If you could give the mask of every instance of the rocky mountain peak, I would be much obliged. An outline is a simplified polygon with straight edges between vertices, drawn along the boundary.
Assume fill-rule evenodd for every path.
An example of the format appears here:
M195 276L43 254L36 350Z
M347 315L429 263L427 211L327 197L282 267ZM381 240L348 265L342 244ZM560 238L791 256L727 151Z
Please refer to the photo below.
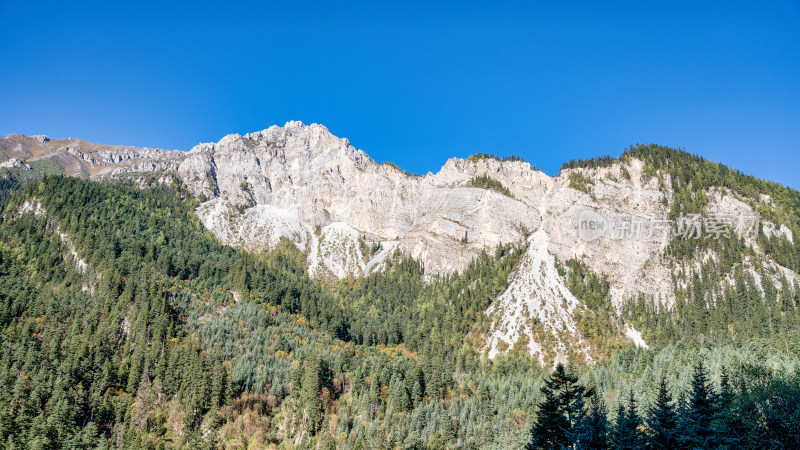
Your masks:
M106 177L154 176L164 183L176 177L201 202L196 212L203 224L222 242L255 252L274 249L283 240L289 240L306 253L311 276L336 279L361 276L383 268L397 251L418 260L428 274L449 274L463 270L483 252L502 244L517 243L528 248L506 291L487 312L492 318L487 344L491 355L512 347L523 336L528 350L541 357L564 358L569 352L591 359L588 345L575 321L574 312L586 309L566 288L563 276L556 268L556 263L574 259L610 282L610 300L616 308L641 295L669 308L676 300L672 263L664 253L672 238L667 234L626 234L625 223L667 223L674 194L670 174L648 167L646 153L592 167L570 167L551 177L521 160L484 154L449 159L438 172L415 177L390 164L379 164L322 125L292 121L253 133L227 135L218 142L199 144L188 152L142 149L12 135L0 140L0 148L15 167L39 159L52 159L65 167L67 174ZM711 187L701 194L708 199L707 212L720 215L748 216L767 200L744 198L728 189ZM772 261L775 289L780 289L779 277L800 282L800 275ZM793 240L793 232L786 225L765 221L763 232ZM587 238L580 228L588 218L609 228ZM642 345L647 345L631 324L619 324L620 332ZM556 355L542 354L542 338L558 343Z

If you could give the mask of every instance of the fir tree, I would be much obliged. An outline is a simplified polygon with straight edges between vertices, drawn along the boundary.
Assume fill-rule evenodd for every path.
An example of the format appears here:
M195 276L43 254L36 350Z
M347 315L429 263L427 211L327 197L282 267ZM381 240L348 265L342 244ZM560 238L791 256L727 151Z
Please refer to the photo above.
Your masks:
M716 445L715 420L717 416L718 398L708 380L708 376L702 358L695 366L685 413L679 431L679 441L685 446L691 448L711 448Z
M585 388L578 384L577 377L566 370L563 365L558 364L549 379L545 379L545 384L541 389L544 398L539 405L537 419L531 431L532 441L528 448L557 448L570 445L570 437L573 429L582 418L584 412L583 401Z
M565 409L556 390L554 380L545 380L545 385L540 389L545 398L539 403L537 419L532 430L532 442L529 446L529 449L540 449L559 448L568 444L568 441L566 433L569 428L569 422L566 416Z
M621 403L618 406L616 421L612 433L612 440L614 449L638 449L642 447L644 442L644 437L640 428L641 424L641 420L638 414L638 408L634 398L633 392L631 391L627 406Z
M678 443L676 435L677 417L675 409L664 378L660 381L656 400L648 412L646 421L648 429L647 443L649 448L666 449L673 449L678 447Z
M569 437L575 449L605 449L609 447L608 438L606 411L604 403L595 394L586 412L571 433Z

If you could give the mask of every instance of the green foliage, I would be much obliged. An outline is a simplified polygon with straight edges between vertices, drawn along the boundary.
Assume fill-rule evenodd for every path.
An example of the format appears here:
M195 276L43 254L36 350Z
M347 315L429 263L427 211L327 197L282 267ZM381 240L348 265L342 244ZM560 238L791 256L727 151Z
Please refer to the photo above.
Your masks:
M483 175L481 176L477 176L470 179L470 185L477 187L493 190L502 194L513 198L513 196L509 190L499 181L487 175Z
M578 427L583 414L584 396L592 394L586 392L584 387L578 384L578 378L574 375L567 372L562 364L558 364L549 378L545 379L541 391L544 398L538 406L538 415L534 426L531 431L532 437L532 442L529 448L558 448L571 445L570 436L574 429Z
M394 163L390 161L385 161L380 164L391 167L407 176L412 177L420 177L421 175L402 169Z
M717 397L712 387L709 383L707 374L701 359L695 367L690 389L688 402L682 412L678 433L681 444L689 448L712 448L718 446L717 431L714 422L718 415Z
M243 448L275 445L295 440L304 448L520 448L532 442L531 429L542 419L562 423L547 442L574 442L578 447L602 448L632 426L607 425L606 404L623 404L627 419L645 417L640 429L648 442L672 429L672 406L677 440L697 442L698 424L709 424L719 445L797 447L800 353L796 331L798 290L791 287L780 294L765 289L772 302L762 302L758 285L742 272L717 308L701 300L705 291L690 284L676 309L676 319L638 303L622 313L643 330L653 349L630 349L628 343L611 341L620 326L610 304L608 282L571 259L560 268L570 289L588 308L575 312L582 330L598 351L600 364L557 372L548 378L537 361L518 353L482 359L480 338L488 326L486 307L505 290L525 248L507 245L480 256L461 273L443 277L426 275L420 263L398 256L384 272L330 286L308 279L305 254L285 240L271 253L252 255L220 244L194 216L195 201L179 185L140 190L130 186L48 176L41 181L20 186L3 205L0 242L0 441L7 447ZM20 212L24 203L40 202L43 213ZM633 407L620 393L633 393L641 406ZM697 281L716 277L710 265ZM704 369L692 371L702 357ZM536 436L550 432L540 426Z
M756 339L771 348L800 353L800 287L781 279L782 289L778 293L771 281L772 275L761 265L757 270L758 282L753 274L745 271L743 265L728 263L724 256L721 264L711 260L702 264L699 271L687 276L679 271L673 276L676 301L671 310L660 306L659 302L649 301L641 297L623 307L623 316L628 318L651 344L663 346L680 340L693 341L713 345L732 343L746 345Z
M615 309L611 301L610 290L610 284L606 278L597 275L590 271L576 259L571 259L556 267L566 279L566 284L571 293L585 306L574 310L576 322L582 334L595 348L597 356L603 359L613 356L619 351L630 347L630 341L623 337L622 328L617 318Z
M641 428L642 424L638 411L638 407L633 394L632 391L626 404L620 402L617 409L616 418L611 434L611 440L615 449L638 449L642 447L644 443L644 437Z
M800 388L796 355L793 369L777 371L772 364L747 362L747 352L737 356L737 370L734 376L719 361L730 357L729 350L702 351L712 359L719 376L717 383L712 382L702 358L695 350L680 349L696 360L693 368L686 366L685 361L670 361L669 349L656 352L636 350L643 360L622 353L611 366L588 370L582 377L582 384L559 365L544 383L536 420L532 426L530 448L732 448L792 448L800 444L800 434L795 427L800 426L800 417L790 405L800 399ZM607 438L603 400L595 399L586 406L580 400L590 398L593 387L598 386L605 397L610 393L617 393L617 412ZM680 400L674 402L666 379L662 376L656 386L648 382L658 371L680 380L672 391L680 393ZM648 407L644 407L646 420L642 421L634 392L639 398L655 397ZM615 373L611 379L600 374L620 362L628 373ZM667 361L681 366L677 371L663 365ZM619 394L620 390L628 390L629 394L624 401ZM627 387L619 381L633 374ZM585 393L581 395L565 396L562 392ZM567 407L566 397L573 399L572 408ZM610 380L614 385L604 385Z
M502 162L524 161L524 159L517 155L509 155L501 157L493 154L483 153L477 153L469 156L468 160L472 162L476 162L481 160L485 160L492 159Z
M634 157L643 161L652 172L660 171L670 175L673 197L669 218L674 219L682 215L702 213L709 201L705 193L712 188L729 190L749 203L760 215L761 220L769 220L778 225L786 225L796 236L800 229L800 192L774 182L759 179L719 163L711 162L699 156L666 147L651 144L631 147L623 154L622 158ZM785 237L768 237L761 232L758 238L759 245L763 247L765 252L781 264L796 271L800 270L800 249ZM693 241L684 245L683 253L688 253L700 249ZM762 201L763 196L769 196L771 203Z
M0 241L3 245L2 267L2 341L10 345L0 361L0 379L4 385L17 387L1 400L4 406L16 405L7 419L2 441L19 446L35 437L43 445L60 445L89 439L89 445L101 436L126 435L123 423L137 424L142 437L150 435L157 441L164 440L164 431L154 431L150 417L180 403L180 428L196 429L206 414L226 401L230 391L220 362L211 360L180 327L181 308L165 286L164 279L153 272L159 261L148 245L157 245L156 238L147 243L135 230L149 227L162 233L160 254L174 258L194 243L172 238L191 222L186 214L183 223L170 226L172 215L191 208L166 209L158 215L128 214L150 202L183 201L149 195L80 180L51 177L25 188L27 196L17 196L6 204L4 215L17 215L23 198L36 199L51 214L49 218L26 213L0 227ZM76 251L97 269L91 274L96 283L86 290L83 276L71 259L64 257L70 250L53 228L52 220L69 235ZM187 253L183 269L207 267L213 274L215 265L192 260ZM208 237L205 245L214 245Z
M674 407L672 398L667 387L666 381L663 377L659 384L656 400L647 415L646 422L649 432L647 439L648 446L652 448L663 449L673 449L679 446L677 435L677 415Z
M778 207L765 218L775 218L780 222L795 221L800 213L800 192L771 181L762 180L719 163L711 162L699 156L671 148L650 144L631 146L622 157L634 157L643 161L645 165L668 173L671 177L673 188L677 193L696 194L692 196L682 195L677 206L677 212L691 213L700 212L699 207L704 206L706 200L696 197L697 193L712 187L726 188L744 197L758 201L761 194L770 195Z
M0 169L0 204L12 193L31 181L38 180L47 175L56 175L64 173L63 167L51 158L47 158L39 160L27 162L31 169L17 168L6 168Z
M508 276L521 256L523 249L509 245L498 248L493 256L483 252L482 257L471 263L463 273L445 277L435 277L425 282L423 268L415 261L409 258L402 258L396 261L383 273L374 273L350 286L341 286L338 293L348 307L349 337L356 343L370 345L397 345L401 343L413 351L432 352L441 357L455 353L463 339L473 328L487 320L483 313L491 300L501 293L507 285Z
M577 159L579 160L572 159L561 165L561 171L569 169L587 168L592 169L608 167L619 161L617 159L607 155L586 159Z
M6 342L13 342L20 350L5 353L4 384L13 387L24 358L41 354L58 343L76 343L52 356L52 367L25 385L37 392L37 402L15 417L2 434L3 441L19 444L29 441L22 432L33 421L53 421L60 410L41 406L58 404L40 392L61 392L44 381L58 379L51 373L67 359L77 367L64 382L90 392L71 414L75 421L59 418L60 435L37 427L37 432L64 444L83 432L86 418L92 416L91 439L193 446L205 439L237 440L240 435L225 424L270 414L278 407L296 410L300 428L315 436L331 418L331 403L343 401L346 409L360 410L363 401L374 413L369 421L381 419L387 411L416 411L415 421L455 399L454 369L478 366L479 358L470 337L489 301L505 288L508 276L522 252L507 246L472 263L465 273L425 283L421 266L410 260L400 260L383 276L372 276L333 292L309 279L304 270L305 256L287 242L271 254L251 255L220 245L201 225L192 212L196 203L175 188L136 189L117 184L101 184L53 176L28 187L4 206L7 220L2 227L2 284L2 315ZM57 227L89 269L84 273L77 270L70 252L52 227ZM417 431L423 440L431 440L447 420L437 421ZM40 202L46 217L18 212L25 201ZM1 399L4 407L29 394L18 389L15 397ZM436 435L447 442L455 439L455 427ZM213 434L198 434L206 423L216 423ZM352 429L355 441L365 442L364 429ZM267 395L265 403L251 404L252 394ZM353 380L345 401L339 398L346 386ZM296 398L290 395L292 385L300 387ZM76 397L68 392L67 404L73 405ZM299 373L299 384L290 382Z
M658 174L663 173L670 177L673 196L669 218L674 219L683 215L702 213L709 200L705 193L712 188L729 190L749 203L760 215L762 220L769 220L778 225L786 225L795 236L800 234L800 192L774 182L763 180L693 154L672 148L650 144L631 146L618 159L607 156L585 160L572 160L562 166L562 170L568 169L608 167L616 163L624 163L634 157L644 162L644 171L646 176L659 176L661 187L665 186L664 179ZM796 271L800 270L800 252L796 245L784 237L768 237L761 232L758 241L764 250L781 264ZM588 193L588 187L585 181L576 176L574 182L572 172L570 176L570 186ZM683 253L695 250L695 242L689 242L684 245ZM769 196L771 204L762 201L762 196ZM630 175L623 166L623 175L630 179Z
M575 171L569 173L569 183L570 187L577 190L592 195L592 185L595 183L592 179L585 176L582 173Z

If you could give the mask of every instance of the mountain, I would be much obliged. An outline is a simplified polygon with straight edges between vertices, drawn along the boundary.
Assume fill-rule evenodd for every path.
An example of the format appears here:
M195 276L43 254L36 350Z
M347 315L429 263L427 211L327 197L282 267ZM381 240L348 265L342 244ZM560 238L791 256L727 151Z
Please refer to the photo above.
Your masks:
M538 443L655 443L664 436L684 447L793 448L800 444L796 405L800 398L800 254L795 243L800 229L800 193L678 150L652 145L633 146L619 156L566 162L558 175L550 177L519 158L482 154L448 161L437 174L412 175L389 163L380 164L321 126L291 122L256 133L232 135L186 152L111 146L14 134L0 139L0 297L0 439L7 448L520 448Z
M195 211L202 222L221 242L254 252L274 250L285 238L307 255L307 270L312 277L339 279L361 276L384 269L397 251L419 261L427 274L447 275L463 271L472 260L502 244L522 244L527 249L505 292L485 311L493 320L484 335L489 357L514 347L522 336L529 351L541 360L565 361L570 352L589 362L596 350L576 320L588 306L569 292L565 276L555 269L559 262L578 260L588 272L604 277L609 283L609 300L618 312L641 296L657 307L672 309L694 274L699 274L702 264L721 257L713 248L681 262L667 251L674 243L680 218L674 212L677 201L673 175L668 168L657 168L646 152L629 152L620 160L605 159L602 163L569 164L553 178L519 159L483 155L449 160L438 173L421 176L406 173L390 163L379 164L320 125L291 122L255 133L228 135L217 143L201 144L186 152L95 145L81 141L12 135L0 140L5 157L31 162L52 161L62 166L64 174L99 179L134 179L140 185L178 181L201 203ZM774 259L758 243L759 233L792 246L798 230L796 217L776 221L772 211L781 209L767 191L755 195L712 184L694 189L691 194L704 199L701 207L692 213L721 220L755 255L736 255L744 274L752 277L763 293L762 278L768 279L778 294L800 281L796 266L789 268ZM633 321L614 318L609 322L617 334L629 337L637 345L648 345ZM587 239L579 228L589 214L607 227L603 234ZM663 159L688 157L677 153Z
M51 139L45 135L27 136L19 134L12 134L0 139L0 151L7 160L16 158L30 163L35 162L52 166L57 166L59 171L69 176L85 176L95 178L100 177L119 167L132 167L132 170L153 172L173 168L167 162L180 160L185 153L177 150L167 151L158 149L140 148L128 146L94 144L72 138L64 139Z
M505 292L486 311L493 321L485 337L489 357L511 348L524 336L528 351L541 359L565 361L569 352L591 362L593 349L576 322L576 311L588 307L568 291L564 276L557 272L555 263L574 259L608 280L610 301L617 310L642 295L661 307L672 308L684 283L675 280L676 266L688 280L704 261L720 257L712 251L688 261L679 262L664 253L674 238L674 228L650 230L670 219L670 206L675 204L672 173L656 169L636 154L598 167L568 167L553 178L515 157L504 160L491 155L476 155L466 160L451 158L438 173L421 176L405 173L390 163L378 164L347 140L335 137L323 125L289 122L283 127L273 126L261 132L226 136L217 143L200 144L187 152L95 145L81 141L12 135L0 140L4 155L31 162L52 161L62 166L64 174L95 179L133 178L142 186L148 181L171 182L175 176L201 204L195 211L202 222L221 242L251 251L274 250L284 238L306 253L310 276L339 279L362 276L385 267L397 250L421 263L426 273L446 275L462 271L483 252L504 244L523 243L527 249ZM734 226L739 219L755 218L758 211L775 207L768 193L752 198L722 186L710 186L697 192L706 199L699 213L726 218L733 233L754 249L766 276L778 292L800 281L800 276L764 253L752 228ZM759 223L764 234L793 242L797 222L777 223L765 217ZM580 223L589 212L607 223L606 234L590 240L581 235ZM614 327L638 345L647 345L632 323L615 322ZM755 262L744 255L740 265L760 284L761 275Z

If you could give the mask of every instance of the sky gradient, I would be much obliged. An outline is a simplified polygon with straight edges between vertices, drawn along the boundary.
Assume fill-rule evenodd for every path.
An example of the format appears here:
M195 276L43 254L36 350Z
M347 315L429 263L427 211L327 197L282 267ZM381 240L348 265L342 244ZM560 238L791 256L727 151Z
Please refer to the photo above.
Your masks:
M291 120L322 124L380 162L389 160L414 173L436 172L450 156L465 157L473 153L515 154L553 174L565 160L608 154L616 156L633 143L654 143L681 148L763 178L800 188L800 10L799 1L682 3L678 2L544 3L459 3L370 2L345 6L310 2L262 4L186 3L45 2L0 0L0 135L18 133L80 138L93 142L188 150L199 142L217 141L226 134L256 131Z

